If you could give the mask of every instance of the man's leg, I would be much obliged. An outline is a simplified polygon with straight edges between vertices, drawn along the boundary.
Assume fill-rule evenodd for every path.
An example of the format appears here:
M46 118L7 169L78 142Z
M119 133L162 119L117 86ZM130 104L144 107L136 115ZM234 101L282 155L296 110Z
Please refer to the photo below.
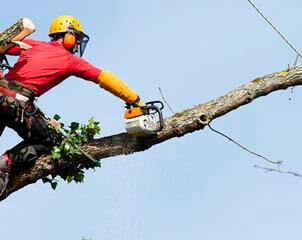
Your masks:
M8 179L8 175L11 167L21 167L29 164L33 164L36 159L42 155L48 152L48 148L55 145L60 140L60 136L54 130L50 129L47 122L42 115L39 111L29 118L27 116L23 122L22 122L7 118L5 124L16 131L20 137L22 137L24 140L9 150L3 155L0 158L0 162L2 162L2 186L0 181L0 197L5 190ZM1 163L0 168L1 170Z
M15 122L14 124L8 126L14 129L24 140L17 145L6 152L11 159L13 166L20 166L33 163L37 158L44 154L48 152L48 148L55 145L58 141L58 134L54 132L54 130L49 128L48 124L41 113L38 112L32 116L30 127L28 127L28 123L25 124L26 127L22 126L23 124L19 122Z
M36 143L26 140L24 140L6 152L6 153L12 161L13 166L16 166L21 167L26 165L33 164L36 159L42 155L48 152L48 148L44 145Z

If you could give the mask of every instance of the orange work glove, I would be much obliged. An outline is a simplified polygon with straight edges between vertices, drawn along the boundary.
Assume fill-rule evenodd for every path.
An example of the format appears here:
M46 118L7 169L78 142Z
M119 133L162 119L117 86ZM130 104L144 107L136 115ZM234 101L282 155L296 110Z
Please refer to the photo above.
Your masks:
M134 103L137 99L138 98L138 94L127 86L125 83L118 78L112 73L108 71L102 71L98 77L98 79L100 87L106 90L125 101L125 102L130 104Z

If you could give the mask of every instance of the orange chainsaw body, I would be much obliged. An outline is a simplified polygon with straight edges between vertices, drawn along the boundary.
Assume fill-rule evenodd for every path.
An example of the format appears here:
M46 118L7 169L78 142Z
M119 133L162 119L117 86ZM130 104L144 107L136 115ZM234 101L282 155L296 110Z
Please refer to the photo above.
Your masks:
M124 117L125 119L129 119L134 118L139 116L144 115L144 113L141 107L135 107L133 108L127 109L125 112Z

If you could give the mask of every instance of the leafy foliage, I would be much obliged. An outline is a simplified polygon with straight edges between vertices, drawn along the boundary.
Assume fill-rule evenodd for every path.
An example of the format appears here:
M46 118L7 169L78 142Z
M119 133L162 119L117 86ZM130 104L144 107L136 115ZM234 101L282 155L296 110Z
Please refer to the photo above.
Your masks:
M90 168L101 167L101 164L93 159L86 153L81 149L80 145L84 144L93 139L96 134L100 133L99 122L94 121L94 119L90 118L87 125L85 124L80 124L76 122L72 122L69 127L70 128L65 128L61 122L61 129L62 139L59 144L51 148L50 152L53 159L57 161L60 160L69 161L74 154L84 154L93 164L89 167L85 167L86 169ZM83 166L79 165L79 166L68 169L64 174L60 174L61 177L69 183L73 182L79 183L83 182L84 178L84 173ZM50 183L52 188L56 190L57 182L56 175L52 175L51 178L44 178L42 179L44 183ZM55 114L54 119L58 121L60 118L60 116Z

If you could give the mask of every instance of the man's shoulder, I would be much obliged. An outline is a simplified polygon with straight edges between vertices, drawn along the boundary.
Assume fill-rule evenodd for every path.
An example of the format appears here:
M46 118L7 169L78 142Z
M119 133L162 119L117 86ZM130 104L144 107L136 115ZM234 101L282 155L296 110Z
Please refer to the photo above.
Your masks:
M32 43L43 43L43 41L29 38L27 38L22 41L29 44Z
M70 53L70 52L67 51L66 55L67 55L69 61L74 64L82 64L89 63L89 62L81 57L78 56Z
M51 45L52 43L52 42L39 40L35 39L27 38L22 41L30 45Z

